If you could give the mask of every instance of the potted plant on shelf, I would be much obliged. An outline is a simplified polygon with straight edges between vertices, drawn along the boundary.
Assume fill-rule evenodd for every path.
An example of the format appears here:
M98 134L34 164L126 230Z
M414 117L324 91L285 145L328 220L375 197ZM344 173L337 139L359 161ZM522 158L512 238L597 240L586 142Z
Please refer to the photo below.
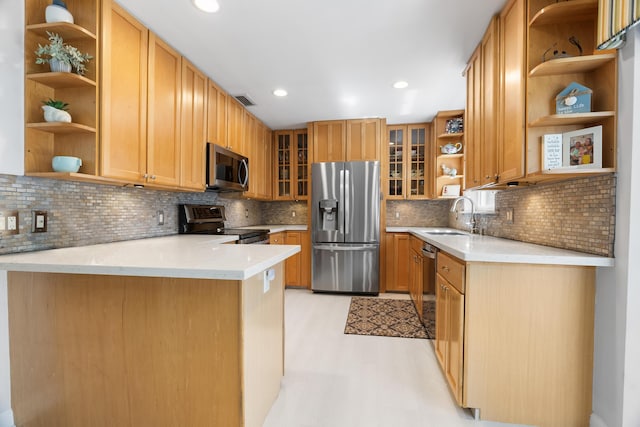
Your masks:
M77 74L82 75L86 72L86 63L93 58L91 55L81 52L75 47L64 43L62 37L55 33L47 32L48 37L50 44L43 46L38 43L38 48L35 52L36 56L36 64L44 64L49 63L52 72L71 72L72 68L75 69Z
M71 123L71 117L67 111L68 104L64 102L59 100L55 100L50 98L48 101L43 101L44 106L40 107L44 110L44 118L46 122L62 122Z

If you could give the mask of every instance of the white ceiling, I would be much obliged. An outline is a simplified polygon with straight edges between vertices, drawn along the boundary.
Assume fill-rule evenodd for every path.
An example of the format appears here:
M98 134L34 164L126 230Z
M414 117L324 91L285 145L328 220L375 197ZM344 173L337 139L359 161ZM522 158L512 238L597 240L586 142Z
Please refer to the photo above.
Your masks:
M231 95L247 94L256 104L248 109L272 129L303 128L308 121L370 117L386 117L389 124L430 121L437 111L465 108L465 80L462 74L467 60L480 40L491 18L504 4L504 0L220 0L220 11L214 14L206 14L193 7L191 0L117 0L120 4L158 35L187 57ZM275 88L285 88L290 95L280 99L271 94ZM410 87L400 90L391 87L396 80L407 80Z

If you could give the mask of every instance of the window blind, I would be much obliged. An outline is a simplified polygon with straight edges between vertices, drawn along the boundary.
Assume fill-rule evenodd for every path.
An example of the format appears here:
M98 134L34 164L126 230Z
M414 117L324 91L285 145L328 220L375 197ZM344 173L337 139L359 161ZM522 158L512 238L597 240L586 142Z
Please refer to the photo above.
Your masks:
M598 36L597 41L598 45L598 49L609 49L621 47L625 40L625 32L632 26L640 21L640 0L599 0L598 25Z

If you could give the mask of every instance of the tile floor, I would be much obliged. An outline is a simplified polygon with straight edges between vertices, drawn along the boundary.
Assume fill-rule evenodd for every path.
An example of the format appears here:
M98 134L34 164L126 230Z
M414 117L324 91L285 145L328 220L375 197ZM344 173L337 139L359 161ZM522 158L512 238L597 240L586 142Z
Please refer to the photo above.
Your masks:
M343 333L351 297L343 295L314 294L307 290L287 289L285 293L285 374L279 396L264 422L264 427L450 427L490 427L507 426L507 424L475 421L470 412L457 407L451 396L436 360L430 340L348 335ZM405 298L405 295L385 294L380 297Z

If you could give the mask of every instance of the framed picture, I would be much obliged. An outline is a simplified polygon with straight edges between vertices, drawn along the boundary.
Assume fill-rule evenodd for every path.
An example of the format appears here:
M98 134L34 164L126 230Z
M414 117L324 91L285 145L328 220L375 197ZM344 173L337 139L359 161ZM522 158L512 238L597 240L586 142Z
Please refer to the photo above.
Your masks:
M549 170L559 168L563 166L563 147L562 134L546 134L542 136L543 143L542 156L543 170Z
M444 185L442 189L442 196L445 197L457 197L461 194L460 193L461 186L459 185L449 184L451 185Z
M597 126L569 132L562 133L563 157L563 168L591 168L596 169L602 167L602 126Z

